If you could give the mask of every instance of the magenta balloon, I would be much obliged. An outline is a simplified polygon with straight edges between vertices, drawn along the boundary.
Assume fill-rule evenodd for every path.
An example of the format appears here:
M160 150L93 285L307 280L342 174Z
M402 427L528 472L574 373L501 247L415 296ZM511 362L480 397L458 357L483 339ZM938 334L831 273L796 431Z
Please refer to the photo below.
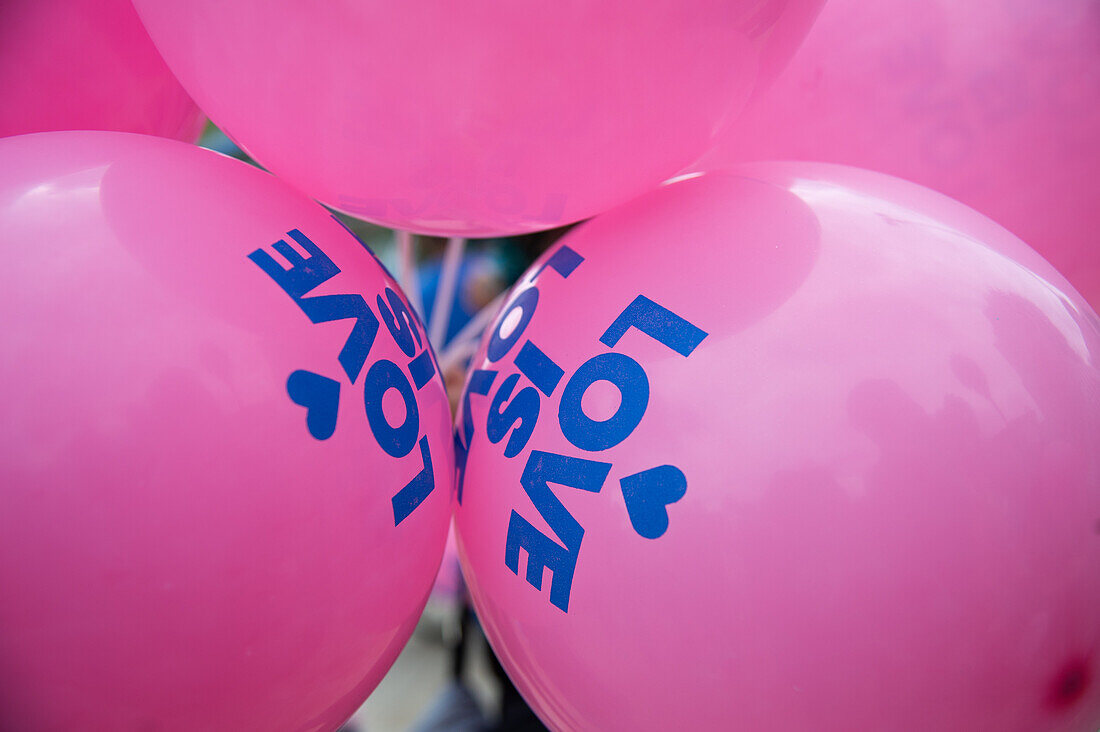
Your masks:
M193 142L198 138L206 119L173 76L154 47L129 0L4 0L0 9L0 137L53 130L110 130L143 133Z
M998 224L935 192L880 174L824 164L762 163L671 184L583 225L535 263L509 296L473 362L459 415L457 544L478 614L510 677L545 722L555 730L817 730L1096 731L1100 713L1100 319L1054 269Z
M453 458L449 406L423 331L393 281L347 229L320 207L262 171L201 148L151 137L101 132L57 132L0 140L0 233L6 260L0 271L0 310L5 316L0 363L0 699L4 729L33 730L332 730L349 717L380 680L414 628L439 565L450 519Z
M1095 306L1100 308L1100 253L1096 233L1100 226L1096 173L1100 164L1100 9L1096 0L873 0L830 0L810 35L779 80L696 167L709 170L747 159L810 159L851 164L897 175L939 190L985 213L1021 237L1058 267Z
M756 84L773 76L807 30L824 0L586 0L546 3L499 0L364 0L352 3L273 3L268 0L136 0L135 4L160 51L186 87L215 122L268 169L332 207L387 226L433 234L488 236L544 229L580 220L649 190L705 152L722 122L737 114Z

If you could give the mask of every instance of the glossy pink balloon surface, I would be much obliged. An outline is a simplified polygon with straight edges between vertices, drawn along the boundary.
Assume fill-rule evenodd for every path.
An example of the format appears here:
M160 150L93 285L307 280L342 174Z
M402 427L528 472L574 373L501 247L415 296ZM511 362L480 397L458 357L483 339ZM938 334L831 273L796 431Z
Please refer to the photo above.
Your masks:
M198 138L206 119L169 71L142 25L130 0L3 0L0 9L0 137L53 130L114 130L170 137L193 143Z
M460 415L458 545L478 614L511 679L552 729L822 731L885 730L1095 731L1100 720L1100 320L1058 273L1005 229L940 194L879 174L824 164L760 164L671 184L579 227L539 260L512 291L473 364Z
M745 159L800 159L845 163L893 174L934 188L986 214L1020 236L1064 273L1094 307L1100 307L1100 211L1096 172L1100 167L1100 9L1096 0L830 0L788 69L696 168L714 169Z
M157 730L334 729L353 712L381 678L411 633L439 566L450 516L453 455L448 402L424 333L392 280L352 234L320 207L260 170L201 148L156 138L107 132L57 132L0 140L0 233L6 260L0 272L0 415L0 700L5 730Z
M651 189L707 150L718 128L737 114L756 85L772 78L808 28L824 0L584 0L550 3L517 3L504 0L366 0L334 3L272 2L265 0L136 0L135 4L159 49L184 85L216 123L268 169L330 206L383 225L425 233L483 236L541 230L589 217Z

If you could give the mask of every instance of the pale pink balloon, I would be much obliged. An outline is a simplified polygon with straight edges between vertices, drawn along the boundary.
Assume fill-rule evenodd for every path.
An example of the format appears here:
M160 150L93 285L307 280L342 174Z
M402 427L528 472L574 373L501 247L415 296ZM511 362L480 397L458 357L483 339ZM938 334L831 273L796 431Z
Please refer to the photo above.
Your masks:
M3 0L0 9L0 137L52 130L112 130L156 135L194 142L206 120L161 59L129 0Z
M4 730L332 730L349 717L382 677L414 628L440 562L450 517L453 458L448 402L424 334L393 281L354 236L326 211L262 171L204 149L157 138L108 132L55 132L0 140L0 235L6 259L0 271L0 311L5 314L0 353L0 699Z
M334 3L276 2L265 0L136 0L135 4L159 49L184 85L216 123L268 169L330 206L383 225L426 233L483 236L540 230L583 219L649 190L708 149L719 127L736 115L755 87L773 77L804 35L824 0L587 0L537 3L502 0L366 0Z
M431 591L431 597L442 603L454 603L464 601L464 585L453 530L448 532L447 539L439 569Z
M677 182L582 225L534 264L511 293L474 360L457 426L460 506L456 511L459 552L480 620L511 678L542 719L554 730L734 730L778 732L884 730L1095 732L1100 713L1100 319L1057 272L1004 228L942 195L881 174L822 164L762 163Z
M1094 307L1100 306L1100 211L1096 172L1100 167L1100 8L1095 0L830 0L804 44L771 89L723 137L695 169L715 169L746 159L802 159L845 163L893 174L932 187L988 215L1021 237L1067 275Z

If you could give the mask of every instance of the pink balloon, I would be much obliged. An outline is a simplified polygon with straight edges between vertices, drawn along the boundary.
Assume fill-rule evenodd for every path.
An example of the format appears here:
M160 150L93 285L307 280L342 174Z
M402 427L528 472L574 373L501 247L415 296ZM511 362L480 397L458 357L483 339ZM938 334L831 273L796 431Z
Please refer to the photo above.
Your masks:
M113 130L151 134L194 142L206 122L200 111L177 82L157 52L129 0L5 0L0 7L0 87L3 103L0 107L0 137L52 130Z
M473 363L459 416L457 542L475 606L492 644L521 693L552 729L841 731L866 730L1097 730L1100 703L1100 320L1056 271L1000 226L939 194L880 174L821 164L760 164L674 183L581 226L535 263L509 296Z
M387 226L434 234L487 236L545 229L586 218L649 190L703 153L724 121L736 115L756 85L772 77L804 35L824 0L586 0L564 3L518 3L506 1L368 0L352 3L273 3L266 0L136 0L135 4L160 51L186 87L215 122L268 169L332 207Z
M1061 270L1096 308L1100 305L1100 253L1096 233L1100 226L1096 174L1100 161L1100 6L1095 0L931 0L830 0L807 40L778 81L695 168L713 169L746 159L809 159L845 163L887 172L937 189L985 213L1020 236Z
M0 271L0 312L6 313L0 357L0 699L5 730L157 730L336 729L375 687L412 632L439 565L450 517L453 456L448 402L422 327L388 274L330 214L264 172L204 149L156 138L106 132L57 132L0 140L0 233L6 260Z
M464 585L453 530L448 532L447 539L438 573L434 582L431 593L432 598L442 603L453 603L462 601L464 594Z

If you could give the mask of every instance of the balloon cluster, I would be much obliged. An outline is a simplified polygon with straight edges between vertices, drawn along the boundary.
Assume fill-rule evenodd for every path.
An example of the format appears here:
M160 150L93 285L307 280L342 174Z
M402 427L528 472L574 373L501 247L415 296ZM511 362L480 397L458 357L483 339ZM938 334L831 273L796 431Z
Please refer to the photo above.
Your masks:
M506 672L543 722L555 730L995 730L1095 732L1100 721L1100 327L1095 169L1100 165L1100 18L1094 1L588 0L549 4L497 0L310 3L255 0L13 0L0 11L0 237L7 251L0 273L0 729L336 730L378 684L414 630L440 566L450 527L477 616ZM434 352L450 322L422 322L417 290L404 291L350 228L320 205L399 231L453 237L513 236L584 221L543 253L483 321L453 421L444 376L457 351ZM191 145L205 114L267 171Z

